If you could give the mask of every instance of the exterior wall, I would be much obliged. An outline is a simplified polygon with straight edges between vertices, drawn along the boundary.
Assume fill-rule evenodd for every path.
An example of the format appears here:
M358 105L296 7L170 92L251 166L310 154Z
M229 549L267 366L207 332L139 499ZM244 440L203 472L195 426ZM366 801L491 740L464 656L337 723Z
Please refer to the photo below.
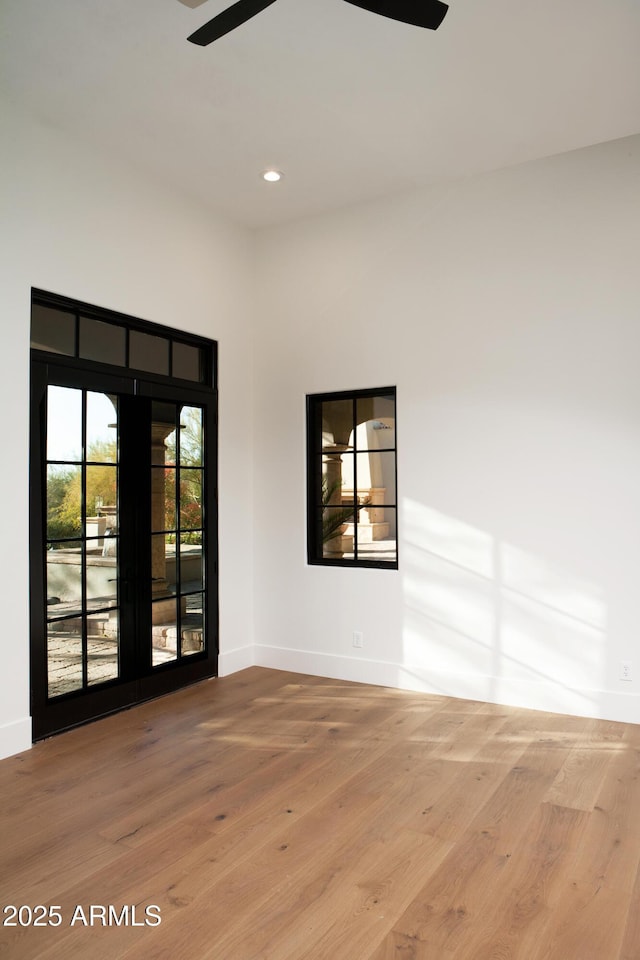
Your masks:
M256 661L264 665L556 711L640 722L640 637L636 599L640 577L640 323L640 138L631 138L428 190L265 231L259 235L255 399L255 584ZM305 393L383 386L397 385L400 527L398 572L310 567L305 564ZM622 660L633 661L634 682L619 679ZM363 650L353 649L352 632L363 632Z
M0 294L3 353L2 399L4 467L1 477L3 512L3 549L0 554L0 598L2 618L0 637L0 757L30 746L28 604L28 443L30 291L33 286L219 340L220 400L220 569L221 673L252 663L251 514L251 355L249 286L253 275L249 234L207 215L161 186L51 129L23 117L4 104L2 146L3 221Z

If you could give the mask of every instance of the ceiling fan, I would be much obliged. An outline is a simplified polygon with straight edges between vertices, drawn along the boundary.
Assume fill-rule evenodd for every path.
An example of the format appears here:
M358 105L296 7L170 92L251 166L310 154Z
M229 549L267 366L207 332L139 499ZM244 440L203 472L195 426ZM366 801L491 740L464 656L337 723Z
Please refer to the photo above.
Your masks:
M358 7L385 17L413 25L435 30L439 27L448 9L448 4L435 0L365 0L346 0ZM204 46L209 44L247 21L272 4L276 0L238 0L234 4L205 24L188 37L189 42ZM187 6L194 9L206 0L179 0Z

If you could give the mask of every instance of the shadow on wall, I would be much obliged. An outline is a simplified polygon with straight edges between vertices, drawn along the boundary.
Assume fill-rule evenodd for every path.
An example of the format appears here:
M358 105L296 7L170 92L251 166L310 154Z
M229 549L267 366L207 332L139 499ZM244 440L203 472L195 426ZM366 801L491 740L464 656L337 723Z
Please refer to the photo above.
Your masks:
M485 532L410 499L404 499L403 576L404 608L402 685L414 688L426 684L433 692L579 715L596 715L605 676L607 613L602 588L556 568L545 560L499 540Z

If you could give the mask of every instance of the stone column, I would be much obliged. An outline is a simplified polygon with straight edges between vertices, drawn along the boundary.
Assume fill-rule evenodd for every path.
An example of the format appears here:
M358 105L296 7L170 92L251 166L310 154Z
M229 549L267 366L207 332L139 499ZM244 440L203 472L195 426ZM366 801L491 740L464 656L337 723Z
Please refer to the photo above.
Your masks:
M152 530L162 530L165 526L165 471L159 468L165 463L166 451L165 440L176 428L174 423L166 423L154 421L152 425L152 463L156 468L152 470L151 507ZM166 576L166 546L164 537L152 536L151 566L152 584L152 599L167 592L168 588L168 580ZM176 617L176 602L174 597L156 601L152 604L152 621L154 625L173 622ZM179 549L179 543L176 543L176 553Z

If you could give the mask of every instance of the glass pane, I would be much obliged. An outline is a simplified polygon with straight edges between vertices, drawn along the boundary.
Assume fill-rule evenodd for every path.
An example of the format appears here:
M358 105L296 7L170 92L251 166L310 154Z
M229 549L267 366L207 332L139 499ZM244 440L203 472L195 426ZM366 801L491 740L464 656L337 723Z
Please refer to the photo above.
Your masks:
M202 470L183 468L180 473L180 529L185 530L202 528Z
M358 540L358 559L363 559L395 563L397 559L396 509L388 507L374 507L370 510L365 509L360 512L360 519L357 530ZM375 519L370 519L372 513Z
M180 540L180 593L185 593L203 589L204 585L203 551L201 542L194 542L195 534L182 534Z
M80 543L73 547L58 549L49 549L46 555L47 571L47 614L49 618L74 614L82 614L82 553Z
M184 466L200 466L203 462L203 438L202 409L198 407L190 407L184 406L180 414L180 464Z
M172 346L173 354L172 375L176 377L192 381L201 382L202 376L201 348L174 341Z
M330 450L337 446L341 449L346 449L349 444L350 437L353 430L353 400L343 400L327 401L321 404L322 450Z
M176 416L177 408L175 404L163 403L154 401L152 405L152 464L158 465L175 464L177 459L176 444Z
M396 501L395 476L395 465L396 461L395 452L370 453L357 453L357 472L358 496L359 502L371 506L383 504L395 505Z
M153 597L164 597L176 594L176 558L175 535L155 534L152 538L152 591Z
M370 420L359 423L356 432L356 442L355 446L358 451L380 450L395 450L395 422L392 418L387 420Z
M119 612L116 608L108 611L88 615L87 621L87 677L89 685L101 683L115 679L119 676Z
M79 344L79 356L82 358L120 366L126 366L126 329L117 325L83 317L80 317Z
M86 466L86 536L97 536L108 531L111 536L117 529L118 523L117 515L118 493L117 487L118 467L114 466L102 465L98 466Z
M118 461L118 398L101 393L88 392L86 396L86 435L87 461L115 463Z
M129 367L136 369L165 375L169 375L169 351L170 341L162 337L132 330L129 335L130 339L129 346Z
M152 665L156 666L177 659L177 638L178 634L177 621L177 600L173 599L153 600L152 607Z
M81 466L49 465L47 469L47 539L57 539L80 536L82 532L81 517Z
M353 504L334 507L325 507L322 512L322 555L326 557L341 558L345 552L353 553Z
M70 313L33 303L31 319L31 348L71 356L75 356L75 316Z
M94 553L89 549L89 545L100 541L87 541L86 566L86 596L88 609L115 607L118 597L118 561L117 552L119 539L116 535L106 541L110 552L105 554L105 545L96 548Z
M79 617L50 623L48 627L47 646L48 692L49 699L82 688L83 684L82 669L82 619Z
M52 460L80 462L82 458L82 390L55 386L49 386L47 393L47 459Z
M332 505L341 505L345 499L353 500L354 466L354 453L348 453L328 454L322 454L322 469L321 502L323 506Z
M152 505L151 509L152 519L152 528L154 532L176 530L177 525L176 518L176 483L177 467L152 467Z
M181 652L183 656L192 655L203 651L205 646L204 620L203 609L203 594L197 594L186 597L186 612L182 613L181 624Z
M371 397L363 398L359 398L356 405L358 425L367 421L378 421L393 426L395 422L395 398L393 394L386 395L382 394ZM390 444L383 444L387 446Z
M106 526L104 536L102 539L102 555L104 558L113 557L117 555L118 544L117 531L115 524L115 518L111 518L106 516Z

